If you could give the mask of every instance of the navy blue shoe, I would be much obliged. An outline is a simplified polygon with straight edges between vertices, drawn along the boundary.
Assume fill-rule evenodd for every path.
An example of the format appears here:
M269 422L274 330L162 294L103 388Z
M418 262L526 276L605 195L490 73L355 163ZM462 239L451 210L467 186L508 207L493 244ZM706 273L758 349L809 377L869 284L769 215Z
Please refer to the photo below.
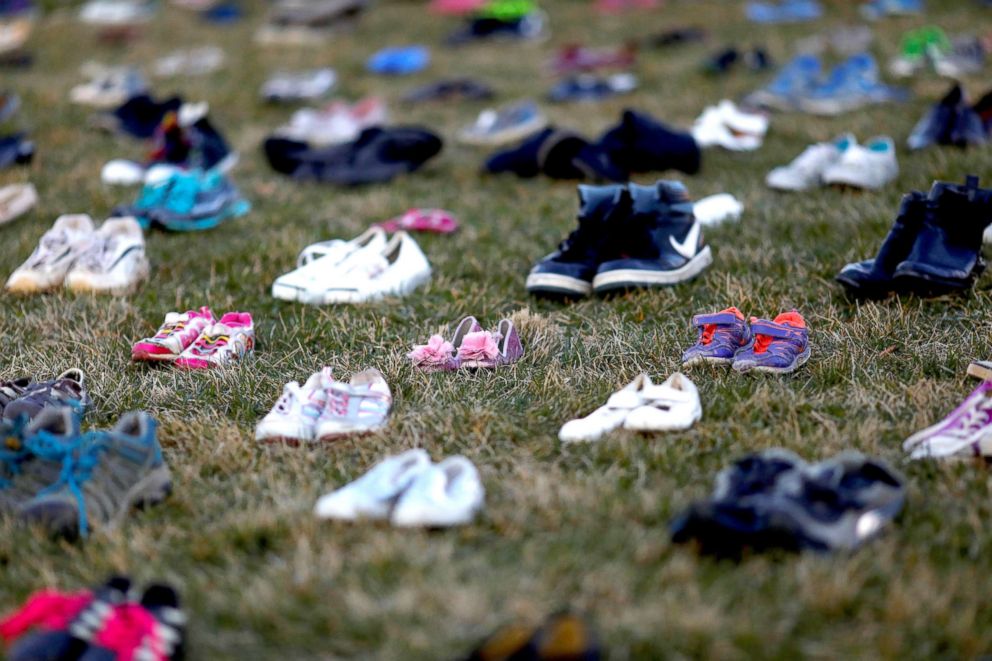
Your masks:
M537 295L572 297L589 295L593 289L592 283L600 263L610 250L609 236L618 231L630 212L630 197L624 185L594 186L578 185L579 202L578 227L559 246L558 250L546 257L533 267L526 281L527 292Z
M549 127L528 138L518 146L495 153L486 160L484 169L491 174L512 173L527 179L542 174L555 179L563 179L624 182L628 179L628 173L614 162L609 154L598 144L593 144L578 134Z
M619 123L605 132L595 144L618 170L629 172L660 172L672 169L689 174L696 174L701 166L701 154L698 144L690 134L667 126L647 114L625 109L622 114Z
M93 119L93 123L98 127L112 132L125 134L140 139L148 139L152 138L165 117L170 112L178 112L183 103L182 99L178 97L173 97L160 102L156 101L146 94L141 94L130 98L113 112L97 114Z
M684 186L680 182L660 180L653 187L630 184L628 188L632 203L631 213L615 248L619 257L601 263L593 280L593 288L596 293L604 293L620 289L674 285L694 278L712 263L711 249L703 241L700 224L693 215L693 205Z

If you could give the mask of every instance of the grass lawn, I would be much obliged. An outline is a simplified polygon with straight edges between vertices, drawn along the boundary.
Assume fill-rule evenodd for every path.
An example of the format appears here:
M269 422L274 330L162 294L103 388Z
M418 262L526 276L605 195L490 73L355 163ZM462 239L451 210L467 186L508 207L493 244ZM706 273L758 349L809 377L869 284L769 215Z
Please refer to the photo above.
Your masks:
M100 44L68 9L47 14L32 37L36 66L3 75L26 103L14 123L30 129L39 149L33 166L0 172L0 184L31 179L42 199L33 213L1 229L0 275L14 270L60 213L87 212L99 219L136 192L101 185L98 170L109 157L141 157L143 146L86 129L87 110L69 105L67 96L84 59L146 63L176 47L218 43L230 56L227 70L202 79L158 82L155 91L211 101L212 119L243 154L233 177L254 205L252 214L205 234L147 235L153 277L135 296L120 300L55 294L24 299L0 294L0 379L84 368L97 406L87 423L107 427L130 409L153 411L174 480L174 494L162 505L131 517L122 530L73 545L0 522L0 611L10 611L36 588L92 586L113 571L176 583L191 614L191 659L454 658L499 624L569 606L590 614L613 658L974 657L992 650L992 506L989 473L983 463L904 464L900 441L946 414L975 386L963 374L970 359L989 357L990 278L965 297L852 304L830 280L843 263L874 254L904 193L973 173L992 178L992 150L936 149L909 155L902 146L915 121L949 84L928 73L911 82L915 100L827 119L777 114L763 149L750 155L707 151L701 175L684 179L694 197L731 191L747 204L742 223L705 232L715 254L713 267L692 284L566 306L527 297L525 272L574 226L574 183L478 176L483 153L453 143L421 172L390 185L351 190L296 184L269 171L259 141L291 112L259 103L257 90L268 73L280 67L335 66L346 98L376 92L394 101L410 86L445 75L473 75L492 83L504 99L543 94L551 82L540 66L556 46L573 41L606 46L688 23L710 29L709 43L641 53L640 92L605 104L548 108L555 123L594 134L613 123L627 104L684 127L707 105L751 90L767 78L742 71L715 80L699 73L700 60L724 44L765 44L779 63L791 56L791 41L816 29L858 22L857 2L828 1L828 17L811 26L764 27L746 24L741 2L671 0L657 12L600 18L585 1L547 0L553 35L545 44L434 48L430 70L407 80L377 78L364 73L364 59L385 44L439 42L457 23L428 15L421 2L383 0L349 33L317 49L255 46L250 36L262 17L262 2L237 26L211 29L172 6L127 51ZM686 504L709 493L714 473L742 454L778 445L814 461L851 447L887 459L906 472L909 498L903 514L881 539L853 555L751 556L738 565L710 561L668 542L667 523ZM562 422L593 409L643 370L660 379L678 369L682 350L694 340L690 316L732 305L762 317L798 307L811 327L812 360L792 378L763 378L705 369L692 372L703 399L704 419L688 433L647 438L618 432L597 444L562 447L555 436ZM455 236L418 238L436 270L431 284L407 298L364 306L315 308L276 302L268 294L272 279L292 267L298 250L314 240L355 236L370 224L414 206L448 207L465 225ZM357 477L383 457L419 445L437 459L461 452L478 465L487 489L486 509L473 525L436 533L316 522L310 512L317 495ZM395 393L394 413L385 433L314 448L268 448L256 446L252 432L288 380L302 380L325 364L342 377L369 366L381 368ZM130 344L154 331L167 311L202 306L253 313L259 334L255 358L229 371L189 374L130 364ZM817 191L801 195L776 195L762 185L768 169L843 131L895 138L902 174L881 193ZM474 313L490 328L506 315L516 320L528 353L516 366L495 372L421 375L404 358L410 346ZM454 103L405 107L392 104L395 121L428 125L450 139L483 105ZM967 0L930 0L928 19L954 34L992 26L992 13ZM911 17L875 24L875 52L882 62L897 52L901 33L925 22ZM973 97L987 89L989 78L967 81Z

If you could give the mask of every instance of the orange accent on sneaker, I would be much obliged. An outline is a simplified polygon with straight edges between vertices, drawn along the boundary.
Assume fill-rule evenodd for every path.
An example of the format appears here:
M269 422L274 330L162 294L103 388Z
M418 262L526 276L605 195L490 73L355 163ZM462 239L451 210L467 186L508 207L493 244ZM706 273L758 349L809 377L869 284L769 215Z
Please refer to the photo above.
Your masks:
M700 343L703 345L709 345L711 342L717 326L716 324L708 324L703 326L703 331ZM733 306L726 309L722 310L717 314L732 313L739 319L744 320L744 315L740 310Z
M773 323L783 325L799 328L807 328L804 319L798 311L794 310L780 314L773 319ZM760 354L765 353L773 340L770 336L755 334L754 354ZM750 322L754 323L758 321L757 317L752 317Z

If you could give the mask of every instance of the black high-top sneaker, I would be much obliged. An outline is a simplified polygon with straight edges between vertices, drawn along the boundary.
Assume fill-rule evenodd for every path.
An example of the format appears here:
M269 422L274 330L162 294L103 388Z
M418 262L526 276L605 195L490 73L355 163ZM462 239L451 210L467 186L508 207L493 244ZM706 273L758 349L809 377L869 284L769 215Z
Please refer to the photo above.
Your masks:
M992 191L980 189L978 177L968 176L964 185L935 182L928 197L926 216L921 230L909 255L895 270L896 284L924 294L936 294L971 288L985 267L985 262L981 254L984 230L992 223Z
M612 238L620 231L621 223L625 222L630 211L630 197L624 185L595 186L578 185L579 204L578 227L559 245L558 250L544 258L533 267L526 281L527 292L538 295L573 297L589 295L593 289L593 279L601 262L612 256Z
M919 234L922 227L927 208L927 195L921 192L913 191L903 197L898 214L893 225L881 246L875 258L846 265L835 278L852 295L858 297L880 297L894 291L894 274L896 267L908 257Z
M616 257L600 264L593 282L593 288L598 293L627 288L673 285L697 277L712 261L711 249L703 242L700 224L694 216L692 203L685 188L680 182L661 180L653 186L629 185L632 207L628 221L617 230Z

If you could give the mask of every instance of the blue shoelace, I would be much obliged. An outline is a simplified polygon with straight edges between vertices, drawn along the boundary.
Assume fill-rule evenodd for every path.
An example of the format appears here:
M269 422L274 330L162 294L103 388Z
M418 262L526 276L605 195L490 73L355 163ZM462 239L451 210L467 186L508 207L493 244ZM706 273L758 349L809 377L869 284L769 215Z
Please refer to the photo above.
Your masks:
M26 446L30 452L39 458L63 463L60 474L55 483L39 491L39 496L55 492L64 487L68 488L77 501L79 531L80 537L86 537L89 531L83 486L90 478L94 468L99 465L101 457L107 446L104 441L106 433L98 431L87 432L69 441L43 431L28 439Z

